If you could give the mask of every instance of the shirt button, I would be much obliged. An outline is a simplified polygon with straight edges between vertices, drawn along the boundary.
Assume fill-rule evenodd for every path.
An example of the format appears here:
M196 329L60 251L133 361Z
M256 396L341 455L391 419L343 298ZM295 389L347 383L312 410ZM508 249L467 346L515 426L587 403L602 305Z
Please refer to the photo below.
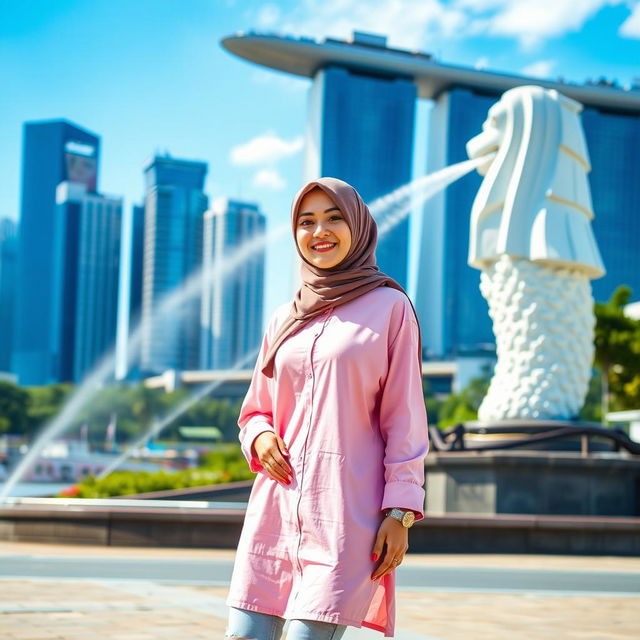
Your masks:
M311 373L307 373L307 378L310 379L312 378L312 374Z

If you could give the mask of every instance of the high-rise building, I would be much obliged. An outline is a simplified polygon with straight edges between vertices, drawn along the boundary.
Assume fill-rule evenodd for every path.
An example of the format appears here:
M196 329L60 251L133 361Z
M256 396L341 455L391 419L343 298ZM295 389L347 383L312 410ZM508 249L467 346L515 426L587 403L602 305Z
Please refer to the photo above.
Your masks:
M89 193L96 192L98 171L100 141L99 137L65 120L25 123L23 133L21 200L18 242L17 293L12 368L21 385L40 385L48 383L54 375L52 318L51 314L54 265L54 232L56 224L56 187L63 181L85 184Z
M114 345L116 333L122 211L122 200L88 192L84 184L64 182L57 187L56 227L54 235L54 269L52 305L54 368L51 382L81 382L83 378Z
M11 360L14 316L15 312L17 247L16 223L8 218L1 218L0 223L0 372L11 372Z
M222 268L237 250L264 236L267 220L255 204L222 198L214 201L210 210L204 213L203 277L201 323L202 331L200 369L228 369L238 365L245 368L254 361L243 360L260 347L262 331L265 255L265 246L250 250L250 259L243 261L223 276Z
M416 94L416 87L412 80L394 73L371 73L366 70L329 65L315 74L309 96L309 111L306 130L304 183L321 176L337 177L354 186L365 201L369 203L410 182L412 173L413 139ZM389 275L406 288L408 279L409 219L406 218L379 238L376 254L377 263L381 271ZM295 254L295 290L299 285L299 257ZM379 45L384 46L385 37Z
M131 334L139 328L141 316L143 260L144 242L144 206L132 205L129 215L123 215L123 221L120 266L120 281L119 288L116 369L115 376L117 380L139 377L140 350L139 341L131 339Z
M192 296L188 301L160 311L159 306L164 297L178 289L188 277L201 267L202 255L202 217L209 204L203 190L207 167L206 163L179 159L166 155L152 157L144 167L146 188L145 205L142 301L142 336L140 369L145 374L159 373L169 369L197 369L199 364L200 303L198 295Z
M430 113L427 155L427 174L467 159L465 143L480 132L488 110L506 90L523 85L534 85L557 91L583 104L582 120L592 166L589 178L595 216L592 225L607 273L592 283L595 300L606 300L618 284L628 284L633 290L633 300L640 298L640 216L640 182L634 178L640 161L640 92L637 86L625 90L606 82L582 85L442 64L427 53L387 47L385 37L354 32L351 42L250 32L223 38L222 45L234 54L258 64L312 79L308 114L306 148L306 179L335 168L335 176L353 183L368 201L375 196L365 188L367 178L376 174L370 163L386 163L388 148L392 164L411 149L406 132L413 129L413 109L406 102L414 85L417 98L433 101ZM480 272L467 265L471 205L482 178L474 171L439 193L414 212L421 232L418 255L409 256L416 284L415 303L423 333L423 356L434 359L489 355L496 349L486 301L479 292ZM384 79L395 78L399 89L391 92L400 107L388 108L389 119L380 119L380 105L375 99L385 94L383 90L366 93L361 76ZM362 164L364 178L360 178L350 163ZM381 269L393 276L394 272L379 258ZM407 258L397 244L398 262ZM397 183L385 183L384 194L390 191ZM400 183L406 182L407 170L402 168ZM384 248L379 244L378 255L384 255ZM377 124L371 128L367 124L370 118ZM357 92L362 92L364 98L359 102ZM359 135L365 130L370 137Z

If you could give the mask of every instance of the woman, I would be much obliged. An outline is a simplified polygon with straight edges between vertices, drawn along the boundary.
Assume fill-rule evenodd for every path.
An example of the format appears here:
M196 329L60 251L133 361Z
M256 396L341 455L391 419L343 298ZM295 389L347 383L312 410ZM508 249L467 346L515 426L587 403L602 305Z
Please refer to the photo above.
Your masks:
M429 448L426 411L422 392L420 327L411 302L399 283L379 271L374 258L378 229L365 203L354 188L340 179L325 177L308 183L297 193L292 205L292 228L301 264L302 285L294 300L277 308L266 329L252 380L238 417L240 443L252 471L258 473L250 496L226 605L230 607L227 638L279 639L286 619L290 620L286 640L339 640L348 626L373 628L392 638L395 619L395 568L401 563L408 546L408 526L424 517L424 460Z

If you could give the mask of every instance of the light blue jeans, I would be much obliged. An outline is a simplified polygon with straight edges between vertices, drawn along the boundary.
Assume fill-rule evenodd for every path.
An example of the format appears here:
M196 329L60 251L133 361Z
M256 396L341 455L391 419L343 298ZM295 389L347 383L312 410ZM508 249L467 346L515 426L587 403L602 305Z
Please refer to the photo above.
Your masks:
M233 638L257 640L280 640L286 620L278 616L233 607L229 607L229 619L225 638ZM340 640L348 627L344 625L320 621L301 619L291 619L287 631L287 640Z

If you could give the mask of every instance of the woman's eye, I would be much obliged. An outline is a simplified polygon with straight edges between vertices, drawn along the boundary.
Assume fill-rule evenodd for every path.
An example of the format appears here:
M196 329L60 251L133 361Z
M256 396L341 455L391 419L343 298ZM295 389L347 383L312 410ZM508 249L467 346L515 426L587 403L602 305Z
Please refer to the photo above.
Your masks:
M309 226L305 223L312 223L312 221L307 219L300 221L299 225L302 226ZM330 220L341 220L344 218L343 217L339 215L335 215L330 217Z

